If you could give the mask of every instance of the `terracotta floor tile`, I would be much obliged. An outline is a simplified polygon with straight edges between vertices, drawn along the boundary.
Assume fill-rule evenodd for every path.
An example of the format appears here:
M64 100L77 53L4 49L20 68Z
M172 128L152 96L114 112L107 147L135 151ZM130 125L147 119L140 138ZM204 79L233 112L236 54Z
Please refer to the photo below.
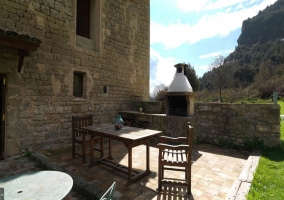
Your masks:
M113 169L101 164L88 168L89 156L86 160L86 164L82 164L82 159L77 156L73 160L71 154L71 148L67 147L42 151L51 161L55 162L68 171L87 180L91 184L104 191L106 191L113 182L117 182L115 193L116 199L136 200L153 199L192 199L196 200L203 199L225 199L231 188L234 182L238 177L248 157L250 152L228 149L205 144L195 144L192 156L193 160L191 181L192 185L192 196L186 196L186 188L184 187L171 185L163 187L162 192L157 192L158 180L158 150L154 145L150 147L150 169L152 173L138 181L127 187L125 185L127 178L127 174ZM40 167L32 161L25 158L19 164L13 161L7 162L0 162L0 178L13 175L22 171L29 170L40 170ZM146 156L145 155L145 145L141 145L133 148L133 166L136 170L140 171L145 169ZM127 166L128 162L127 148L121 143L113 141L113 150L112 154L114 161ZM184 177L184 172L166 172L165 174L173 177L180 178ZM78 194L74 193L70 193L65 200L78 199ZM108 141L105 144L105 155L108 155ZM95 152L94 158L99 158L99 153Z

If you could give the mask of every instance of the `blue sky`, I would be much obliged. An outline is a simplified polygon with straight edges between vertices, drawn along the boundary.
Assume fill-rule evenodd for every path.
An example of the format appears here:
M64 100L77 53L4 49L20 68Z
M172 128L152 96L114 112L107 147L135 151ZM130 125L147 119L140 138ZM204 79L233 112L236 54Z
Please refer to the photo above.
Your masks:
M208 71L210 63L219 55L226 56L233 51L237 45L237 40L241 32L242 23L245 19L255 16L259 11L276 2L276 0L150 0L150 92L152 92L155 85L164 84L169 86L175 73L174 65L178 63L191 63L194 67L198 76L202 77L204 73Z

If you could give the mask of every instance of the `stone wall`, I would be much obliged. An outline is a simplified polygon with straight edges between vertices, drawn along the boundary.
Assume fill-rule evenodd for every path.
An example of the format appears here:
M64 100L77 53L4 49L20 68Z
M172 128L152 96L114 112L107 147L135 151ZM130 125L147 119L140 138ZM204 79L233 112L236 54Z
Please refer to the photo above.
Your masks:
M95 123L108 122L114 119L116 113L120 110L130 109L134 94L142 96L142 100L149 100L149 43L150 15L149 0L116 0L100 0L101 6L100 48L96 50L89 50L76 45L76 7L76 0L0 0L0 28L6 31L10 30L21 34L25 34L38 39L42 42L37 50L25 58L21 74L17 72L18 50L0 45L0 73L7 75L6 128L6 146L5 151L6 157L18 154L21 151L34 150L70 144L71 140L71 116L93 114ZM85 73L84 98L73 98L73 77L74 71ZM108 94L103 94L103 86L108 86Z
M272 104L232 104L210 103L195 103L195 111L197 119L197 140L201 142L205 142L217 144L222 144L227 143L238 146L243 146L247 143L252 143L256 141L263 141L265 146L270 147L280 144L280 106Z
M131 110L138 111L140 111L140 108L142 108L142 111L145 113L157 114L161 114L165 113L166 107L166 102L162 101L134 101L131 107Z
M120 112L123 119L132 119L136 121L142 121L150 122L147 128L162 130L164 135L175 137L182 136L185 134L186 129L185 122L190 122L194 129L194 137L197 142L202 142L220 145L227 145L239 147L243 147L247 145L263 144L268 147L277 146L280 142L280 106L272 104L238 104L204 103L195 103L195 117L189 117L167 116L164 114L153 114L128 111ZM144 102L145 107L150 108L154 105L150 103Z
M139 122L148 122L146 128L163 131L163 135L169 136L172 137L182 137L186 136L186 132L187 124L189 121L192 127L197 127L197 118L195 117L189 117L171 116L167 116L164 114L154 114L142 113L135 111L120 111L121 116L123 120L131 120L131 119L135 121L136 122L134 123L139 125ZM197 128L194 128L194 138L196 138L196 132Z

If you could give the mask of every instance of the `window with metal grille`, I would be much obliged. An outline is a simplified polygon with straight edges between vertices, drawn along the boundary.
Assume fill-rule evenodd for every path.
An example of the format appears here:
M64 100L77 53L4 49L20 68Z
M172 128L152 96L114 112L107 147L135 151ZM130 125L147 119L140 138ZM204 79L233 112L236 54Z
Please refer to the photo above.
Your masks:
M84 74L79 72L74 72L73 83L73 96L76 97L83 97L83 93L84 79Z

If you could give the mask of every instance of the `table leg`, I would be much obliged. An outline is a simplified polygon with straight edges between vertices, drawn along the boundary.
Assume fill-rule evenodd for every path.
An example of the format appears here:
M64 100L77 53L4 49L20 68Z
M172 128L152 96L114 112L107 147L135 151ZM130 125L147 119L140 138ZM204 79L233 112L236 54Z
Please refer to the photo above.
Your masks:
M131 146L127 146L128 150L128 180L126 184L127 187L129 185L132 184L133 180L132 179L132 148Z
M128 144L125 144L128 150L128 180L126 184L127 187L136 181L150 174L151 174L150 167L150 155L149 157L150 151L149 144L149 140L148 140L144 143L144 142L140 144L147 144L146 145L146 170L141 172L138 174L133 176L132 165L132 152L133 146Z
M113 159L112 154L112 141L113 140L109 139L109 155L107 159L112 160Z
M103 158L104 154L104 137L101 137L101 158Z
M91 134L90 148L90 162L89 166L91 166L93 162L93 147L94 145L93 140L94 136L95 135Z
M149 139L146 144L146 171L150 171L150 152L149 143Z

